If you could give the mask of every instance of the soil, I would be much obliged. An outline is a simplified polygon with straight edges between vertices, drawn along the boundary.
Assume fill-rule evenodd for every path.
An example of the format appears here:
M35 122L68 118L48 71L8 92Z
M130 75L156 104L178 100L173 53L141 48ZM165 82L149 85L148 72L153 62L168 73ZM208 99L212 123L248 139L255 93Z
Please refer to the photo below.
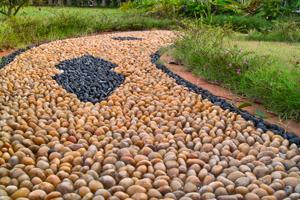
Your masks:
M171 70L186 80L196 85L209 91L216 96L221 97L231 102L237 107L246 102L248 102L252 105L241 109L245 110L254 115L258 112L265 114L264 120L270 123L279 125L279 126L283 127L286 131L295 133L298 136L300 136L300 122L292 120L284 120L280 118L275 114L269 111L260 104L250 99L237 95L233 93L229 90L222 87L216 84L208 82L202 78L195 75L190 71L183 65L176 62L171 56L166 53L161 56L161 61Z

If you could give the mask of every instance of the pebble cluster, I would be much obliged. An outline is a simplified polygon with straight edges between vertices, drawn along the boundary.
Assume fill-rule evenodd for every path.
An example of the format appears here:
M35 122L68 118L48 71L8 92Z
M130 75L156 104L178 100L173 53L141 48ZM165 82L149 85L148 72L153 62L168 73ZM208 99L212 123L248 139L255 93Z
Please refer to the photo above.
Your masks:
M296 144L292 144L286 139L270 131L259 128L251 121L247 121L240 115L213 103L207 99L181 85L151 62L150 56L163 46L170 45L176 37L174 33L169 31L145 31L139 32L116 33L57 41L35 47L25 52L0 71L0 200L36 200L40 199L51 200L156 200L160 199L197 200L205 199L228 200L295 200L300 199L300 152ZM95 103L80 101L74 93L69 93L51 77L62 73L55 67L64 61L83 57L85 55L91 55L96 58L101 58L117 65L114 69L116 73L124 75L125 81L105 100ZM132 42L121 42L111 38L123 36L139 37L144 39Z
M96 58L92 56L84 56L82 57L64 61L56 66L59 69L63 71L63 73L55 75L53 78L67 91L76 94L78 98L82 101L96 103L101 101L107 98L118 86L124 82L125 77L111 70L117 66L117 65L99 58Z

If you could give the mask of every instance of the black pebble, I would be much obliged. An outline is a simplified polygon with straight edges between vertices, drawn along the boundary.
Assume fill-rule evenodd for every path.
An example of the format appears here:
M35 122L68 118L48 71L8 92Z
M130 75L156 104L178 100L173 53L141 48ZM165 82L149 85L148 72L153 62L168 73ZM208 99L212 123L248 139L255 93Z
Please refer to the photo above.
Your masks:
M79 99L84 102L89 102L96 103L101 101L105 99L118 87L124 82L125 78L124 76L113 71L113 70L117 65L105 60L88 55L82 57L64 61L56 66L59 69L63 70L63 73L56 75L52 78L67 91L76 94Z

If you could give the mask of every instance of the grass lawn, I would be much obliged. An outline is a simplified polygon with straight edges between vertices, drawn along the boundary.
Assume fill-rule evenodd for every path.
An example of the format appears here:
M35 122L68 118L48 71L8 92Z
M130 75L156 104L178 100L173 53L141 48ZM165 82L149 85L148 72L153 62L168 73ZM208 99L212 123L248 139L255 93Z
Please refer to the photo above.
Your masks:
M237 40L232 43L243 49L247 51L251 51L263 56L268 56L276 62L280 68L285 68L291 70L295 70L296 68L300 68L300 43L290 43L278 42L256 41Z
M157 19L152 17L146 16L132 12L126 12L119 9L86 8L78 8L42 7L26 7L15 17L8 19L3 16L0 17L0 49L12 48L16 48L32 44L48 41L84 35L106 31L142 30L147 29L169 29L175 25L174 21L167 19Z

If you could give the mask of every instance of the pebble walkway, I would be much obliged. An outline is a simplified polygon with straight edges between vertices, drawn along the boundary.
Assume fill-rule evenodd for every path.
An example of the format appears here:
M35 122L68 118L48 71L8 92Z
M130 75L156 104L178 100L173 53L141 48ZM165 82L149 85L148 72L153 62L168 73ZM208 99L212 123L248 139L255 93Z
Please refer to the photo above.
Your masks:
M113 200L156 200L160 199L171 200L206 200L210 199L221 200L300 200L300 152L296 144L292 144L286 139L269 131L264 132L235 113L224 110L178 84L165 73L152 64L150 56L160 48L171 44L175 37L175 33L168 31L143 31L106 34L51 42L28 50L20 55L12 62L0 70L0 200ZM117 65L114 69L116 73L124 75L125 80L107 99L97 103L79 101L75 94L66 92L52 77L62 72L55 66L64 61L86 56L87 55L106 60ZM135 40L116 40L115 38L139 38Z

